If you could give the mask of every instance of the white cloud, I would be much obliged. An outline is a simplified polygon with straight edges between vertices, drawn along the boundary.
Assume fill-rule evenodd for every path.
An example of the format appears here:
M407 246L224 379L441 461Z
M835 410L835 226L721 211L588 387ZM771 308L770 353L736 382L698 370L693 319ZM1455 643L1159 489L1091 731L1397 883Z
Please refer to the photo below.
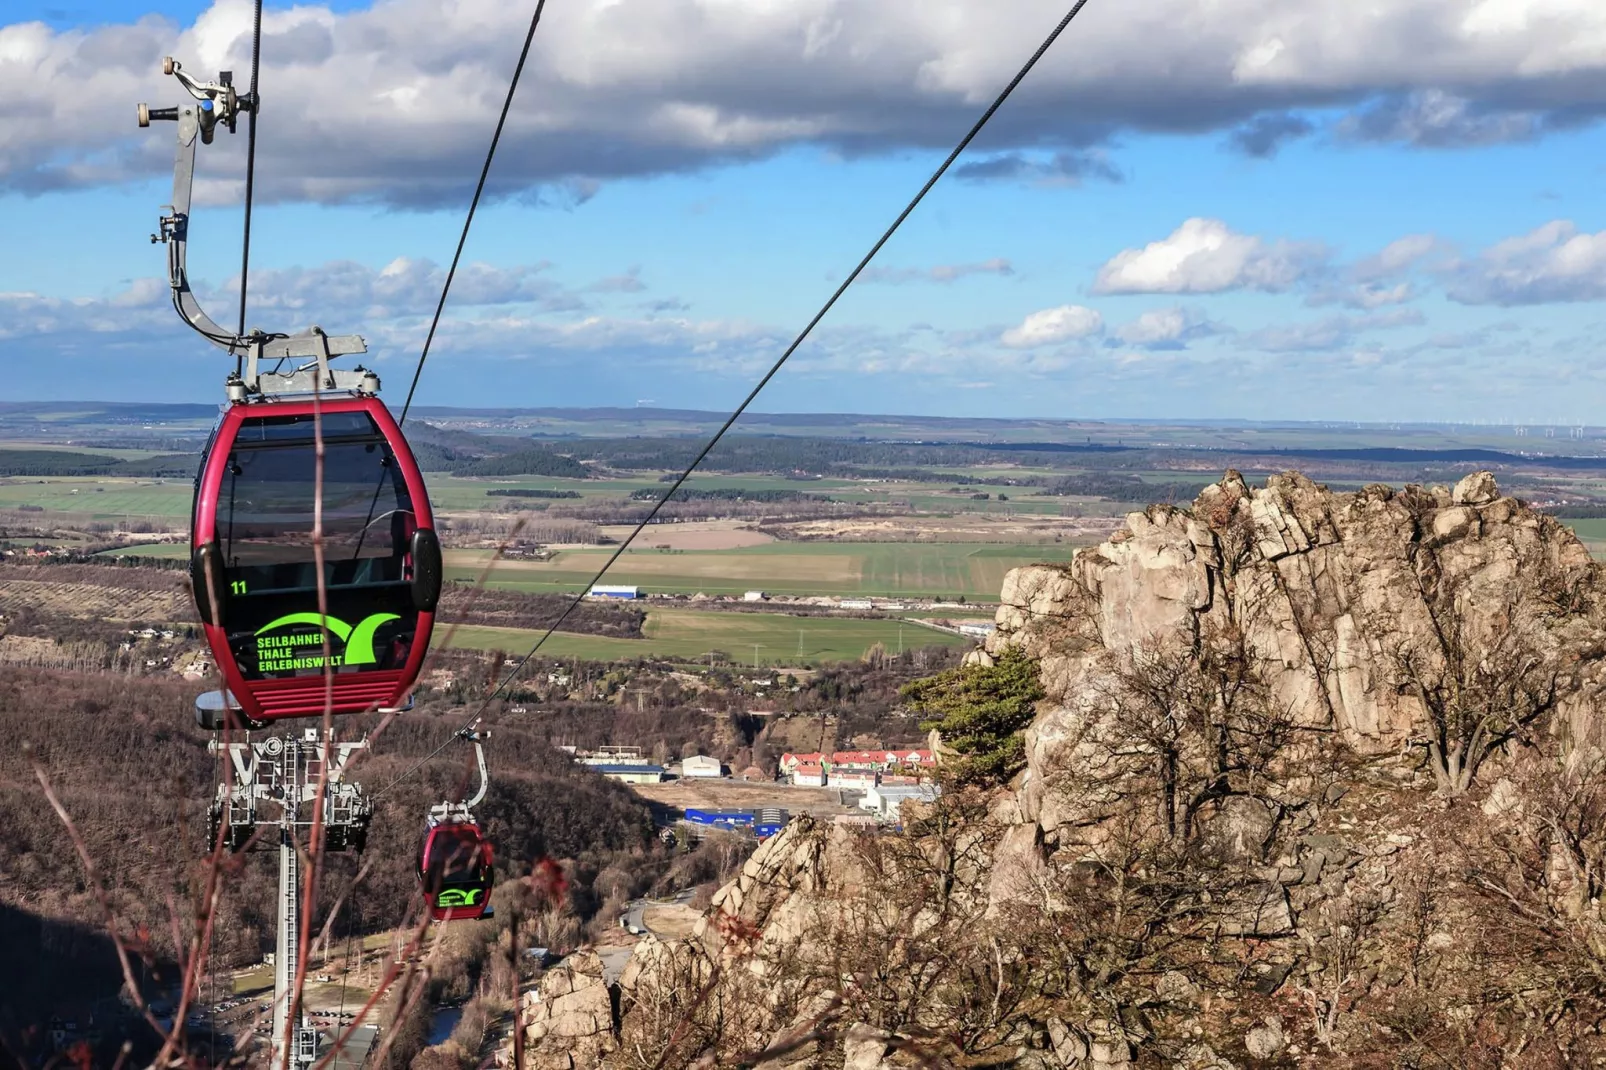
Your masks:
M1414 278L1425 270L1429 273L1451 253L1449 244L1431 234L1411 234L1395 240L1378 252L1319 279L1307 296L1306 303L1313 306L1338 304L1364 311L1406 304L1421 296L1421 290Z
M399 258L379 269L352 261L334 261L308 268L264 269L251 273L249 323L270 330L299 331L316 322L336 333L359 331L373 338L410 336L436 307L445 270L427 259ZM186 330L170 306L170 290L163 279L141 278L109 297L56 298L30 293L0 293L0 337L110 331L180 333ZM545 276L549 263L502 268L480 262L460 265L448 304L448 322L464 325L480 318L573 316L586 310L586 303L573 291ZM238 290L238 278L215 284L195 279L194 288L204 308L223 323L231 320ZM517 308L517 314L493 310Z
M125 289L105 298L59 298L31 292L0 292L0 340L71 334L105 334L118 333L132 335L180 323L170 307L170 290L166 284L155 279L137 279Z
M1021 325L1007 330L1001 336L1002 343L1011 348L1027 349L1057 344L1098 334L1103 330L1102 316L1095 310L1077 305L1064 305L1028 314Z
M1428 89L1404 94L1392 94L1351 114L1338 124L1338 133L1348 137L1371 141L1399 141L1427 147L1459 147L1525 140L1542 134L1548 119L1543 111L1518 108L1489 108L1469 99L1438 89Z
M605 277L592 284L588 289L595 292L610 293L638 293L648 289L639 277L641 270L640 265L633 265L622 274Z
M1606 4L1576 0L1404 0L1363 6L1342 0L1156 0L1089 7L988 131L995 159L976 161L971 175L1060 180L1114 171L1096 151L1117 131L1234 131L1246 151L1267 152L1301 131L1298 110L1331 106L1355 112L1346 127L1355 136L1441 145L1520 137L1606 115ZM493 196L568 183L581 198L600 180L757 158L806 141L856 153L948 146L1063 12L1054 0L798 0L740 4L725 0L573 0L548 6L492 179ZM388 0L340 13L312 3L270 7L265 14L260 192L266 199L363 200L422 206L461 202L470 188L528 17L527 8L494 0ZM173 104L183 96L155 65L172 53L195 74L248 70L250 0L217 0L187 28L150 15L132 23L58 31L38 22L0 26L0 188L27 191L128 181L168 172L172 127L133 129L133 103ZM243 137L209 150L201 170L223 196L237 190Z
M1244 289L1277 292L1292 288L1322 267L1327 254L1320 246L1279 241L1270 244L1257 237L1235 233L1222 221L1197 217L1186 220L1167 238L1119 253L1099 270L1094 292L1112 294L1161 293L1216 293Z
M1497 243L1472 260L1454 263L1445 270L1447 295L1453 300L1468 304L1488 304L1510 306L1548 303L1606 300L1606 231L1582 234L1571 221L1556 220L1523 235Z
M1392 242L1379 252L1356 263L1351 270L1352 277L1361 282L1371 282L1393 278L1410 269L1431 255L1444 250L1444 243L1434 235L1425 233L1404 236Z
M1353 288L1346 302L1352 307L1369 310L1392 305L1408 303L1418 295L1414 286L1407 281L1391 285L1375 283L1359 285Z
M1191 340L1219 333L1221 329L1210 321L1200 310L1172 307L1144 312L1138 318L1115 329L1114 336L1126 344L1152 349L1182 349Z
M315 321L332 328L340 321L353 323L426 314L436 308L446 271L429 259L400 257L379 269L351 261L335 261L309 268L263 269L252 272L250 294L251 323L273 330L298 330ZM473 261L459 266L449 298L449 307L457 309L527 303L544 311L580 311L586 304L577 295L544 275L551 264L520 265L504 268ZM237 298L238 277L214 286L196 283L197 294L215 316Z
M1425 316L1415 308L1399 308L1383 312L1376 312L1359 315L1332 315L1319 320L1288 325L1264 328L1246 335L1245 342L1252 348L1275 353L1330 351L1349 346L1361 333L1423 325Z

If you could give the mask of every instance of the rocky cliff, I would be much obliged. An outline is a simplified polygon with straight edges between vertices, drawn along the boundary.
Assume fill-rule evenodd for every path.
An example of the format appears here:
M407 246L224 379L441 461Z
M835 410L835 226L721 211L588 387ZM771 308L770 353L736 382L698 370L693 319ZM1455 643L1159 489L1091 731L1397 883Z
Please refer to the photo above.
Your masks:
M1488 472L1442 487L1333 493L1292 472L1254 490L1231 471L1188 508L1156 506L1128 517L1125 530L1066 564L1017 569L1006 579L996 635L974 656L978 672L1010 646L1037 659L1046 696L1025 736L1024 767L1007 786L957 789L907 817L903 834L874 836L799 819L761 848L687 941L644 943L622 980L612 1064L635 1066L807 1066L1230 1067L1264 1065L1594 1065L1606 1016L1606 779L1599 749L1606 627L1602 572L1567 528L1500 493Z
M1015 569L1006 579L991 652L1016 644L1039 658L1049 699L1027 736L1028 769L1018 791L1018 821L1039 824L1051 845L1060 829L1089 819L1085 804L1052 789L1057 776L1098 760L1100 723L1116 715L1131 675L1156 676L1164 662L1230 652L1252 668L1269 704L1293 732L1326 738L1359 755L1387 755L1417 748L1442 788L1465 790L1483 759L1540 725L1573 741L1597 742L1602 727L1597 710L1606 638L1601 571L1569 528L1499 493L1492 474L1477 472L1451 488L1369 486L1358 493L1334 494L1293 472L1252 490L1232 471L1188 509L1157 506L1128 515L1126 530L1067 565ZM1496 675L1527 695L1502 694Z

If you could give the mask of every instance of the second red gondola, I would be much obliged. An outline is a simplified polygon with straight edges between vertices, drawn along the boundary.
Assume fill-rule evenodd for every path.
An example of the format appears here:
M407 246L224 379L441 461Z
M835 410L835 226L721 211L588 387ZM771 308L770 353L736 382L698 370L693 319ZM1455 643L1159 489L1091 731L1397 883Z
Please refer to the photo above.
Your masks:
M235 403L226 410L202 460L193 512L191 575L198 610L233 707L252 722L392 707L405 702L423 664L441 586L441 553L421 472L398 426L378 397L360 395L326 399Z
M492 846L472 819L431 824L427 829L418 864L418 871L425 899L435 920L476 919L486 916L490 910L490 895L494 880L494 864Z

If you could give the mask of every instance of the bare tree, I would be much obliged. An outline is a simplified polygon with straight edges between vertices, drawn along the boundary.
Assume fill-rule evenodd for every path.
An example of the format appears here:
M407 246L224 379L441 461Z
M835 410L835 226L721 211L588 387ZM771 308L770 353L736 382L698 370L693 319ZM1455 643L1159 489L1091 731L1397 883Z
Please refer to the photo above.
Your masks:
M1103 697L1110 711L1097 728L1098 742L1113 760L1103 778L1107 789L1153 791L1156 818L1166 837L1183 843L1194 839L1207 806L1235 794L1256 794L1264 789L1268 766L1289 741L1292 721L1276 704L1258 663L1245 649L1242 632L1233 624L1206 630L1193 650L1177 645L1142 646L1117 663ZM1135 767L1146 767L1147 777L1131 775Z
M1423 587L1429 627L1425 632L1402 635L1383 650L1383 657L1401 689L1417 698L1425 718L1417 741L1427 752L1428 764L1442 793L1456 795L1466 792L1486 759L1514 742L1525 742L1555 710L1561 695L1561 675L1557 657L1547 646L1543 635L1544 621L1532 606L1504 607L1486 617L1487 627L1474 627L1471 606L1463 599L1461 585L1445 581L1436 590ZM1396 634L1397 622L1378 622L1373 634Z

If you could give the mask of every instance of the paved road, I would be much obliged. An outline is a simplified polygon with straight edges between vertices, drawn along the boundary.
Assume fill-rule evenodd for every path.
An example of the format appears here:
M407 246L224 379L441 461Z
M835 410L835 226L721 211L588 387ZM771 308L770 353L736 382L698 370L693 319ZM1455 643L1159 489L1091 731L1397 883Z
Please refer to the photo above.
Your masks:
M695 891L688 888L667 899L640 899L629 902L625 915L625 924L628 931L645 933L649 930L645 921L645 913L648 908L654 907L683 905L689 903L695 896Z
M689 903L695 896L695 891L687 889L668 899L640 899L629 902L624 916L627 929L633 933L645 933L649 931L645 918L646 909L653 907L681 905ZM605 983L616 983L633 953L633 947L615 947L598 950L603 963Z

